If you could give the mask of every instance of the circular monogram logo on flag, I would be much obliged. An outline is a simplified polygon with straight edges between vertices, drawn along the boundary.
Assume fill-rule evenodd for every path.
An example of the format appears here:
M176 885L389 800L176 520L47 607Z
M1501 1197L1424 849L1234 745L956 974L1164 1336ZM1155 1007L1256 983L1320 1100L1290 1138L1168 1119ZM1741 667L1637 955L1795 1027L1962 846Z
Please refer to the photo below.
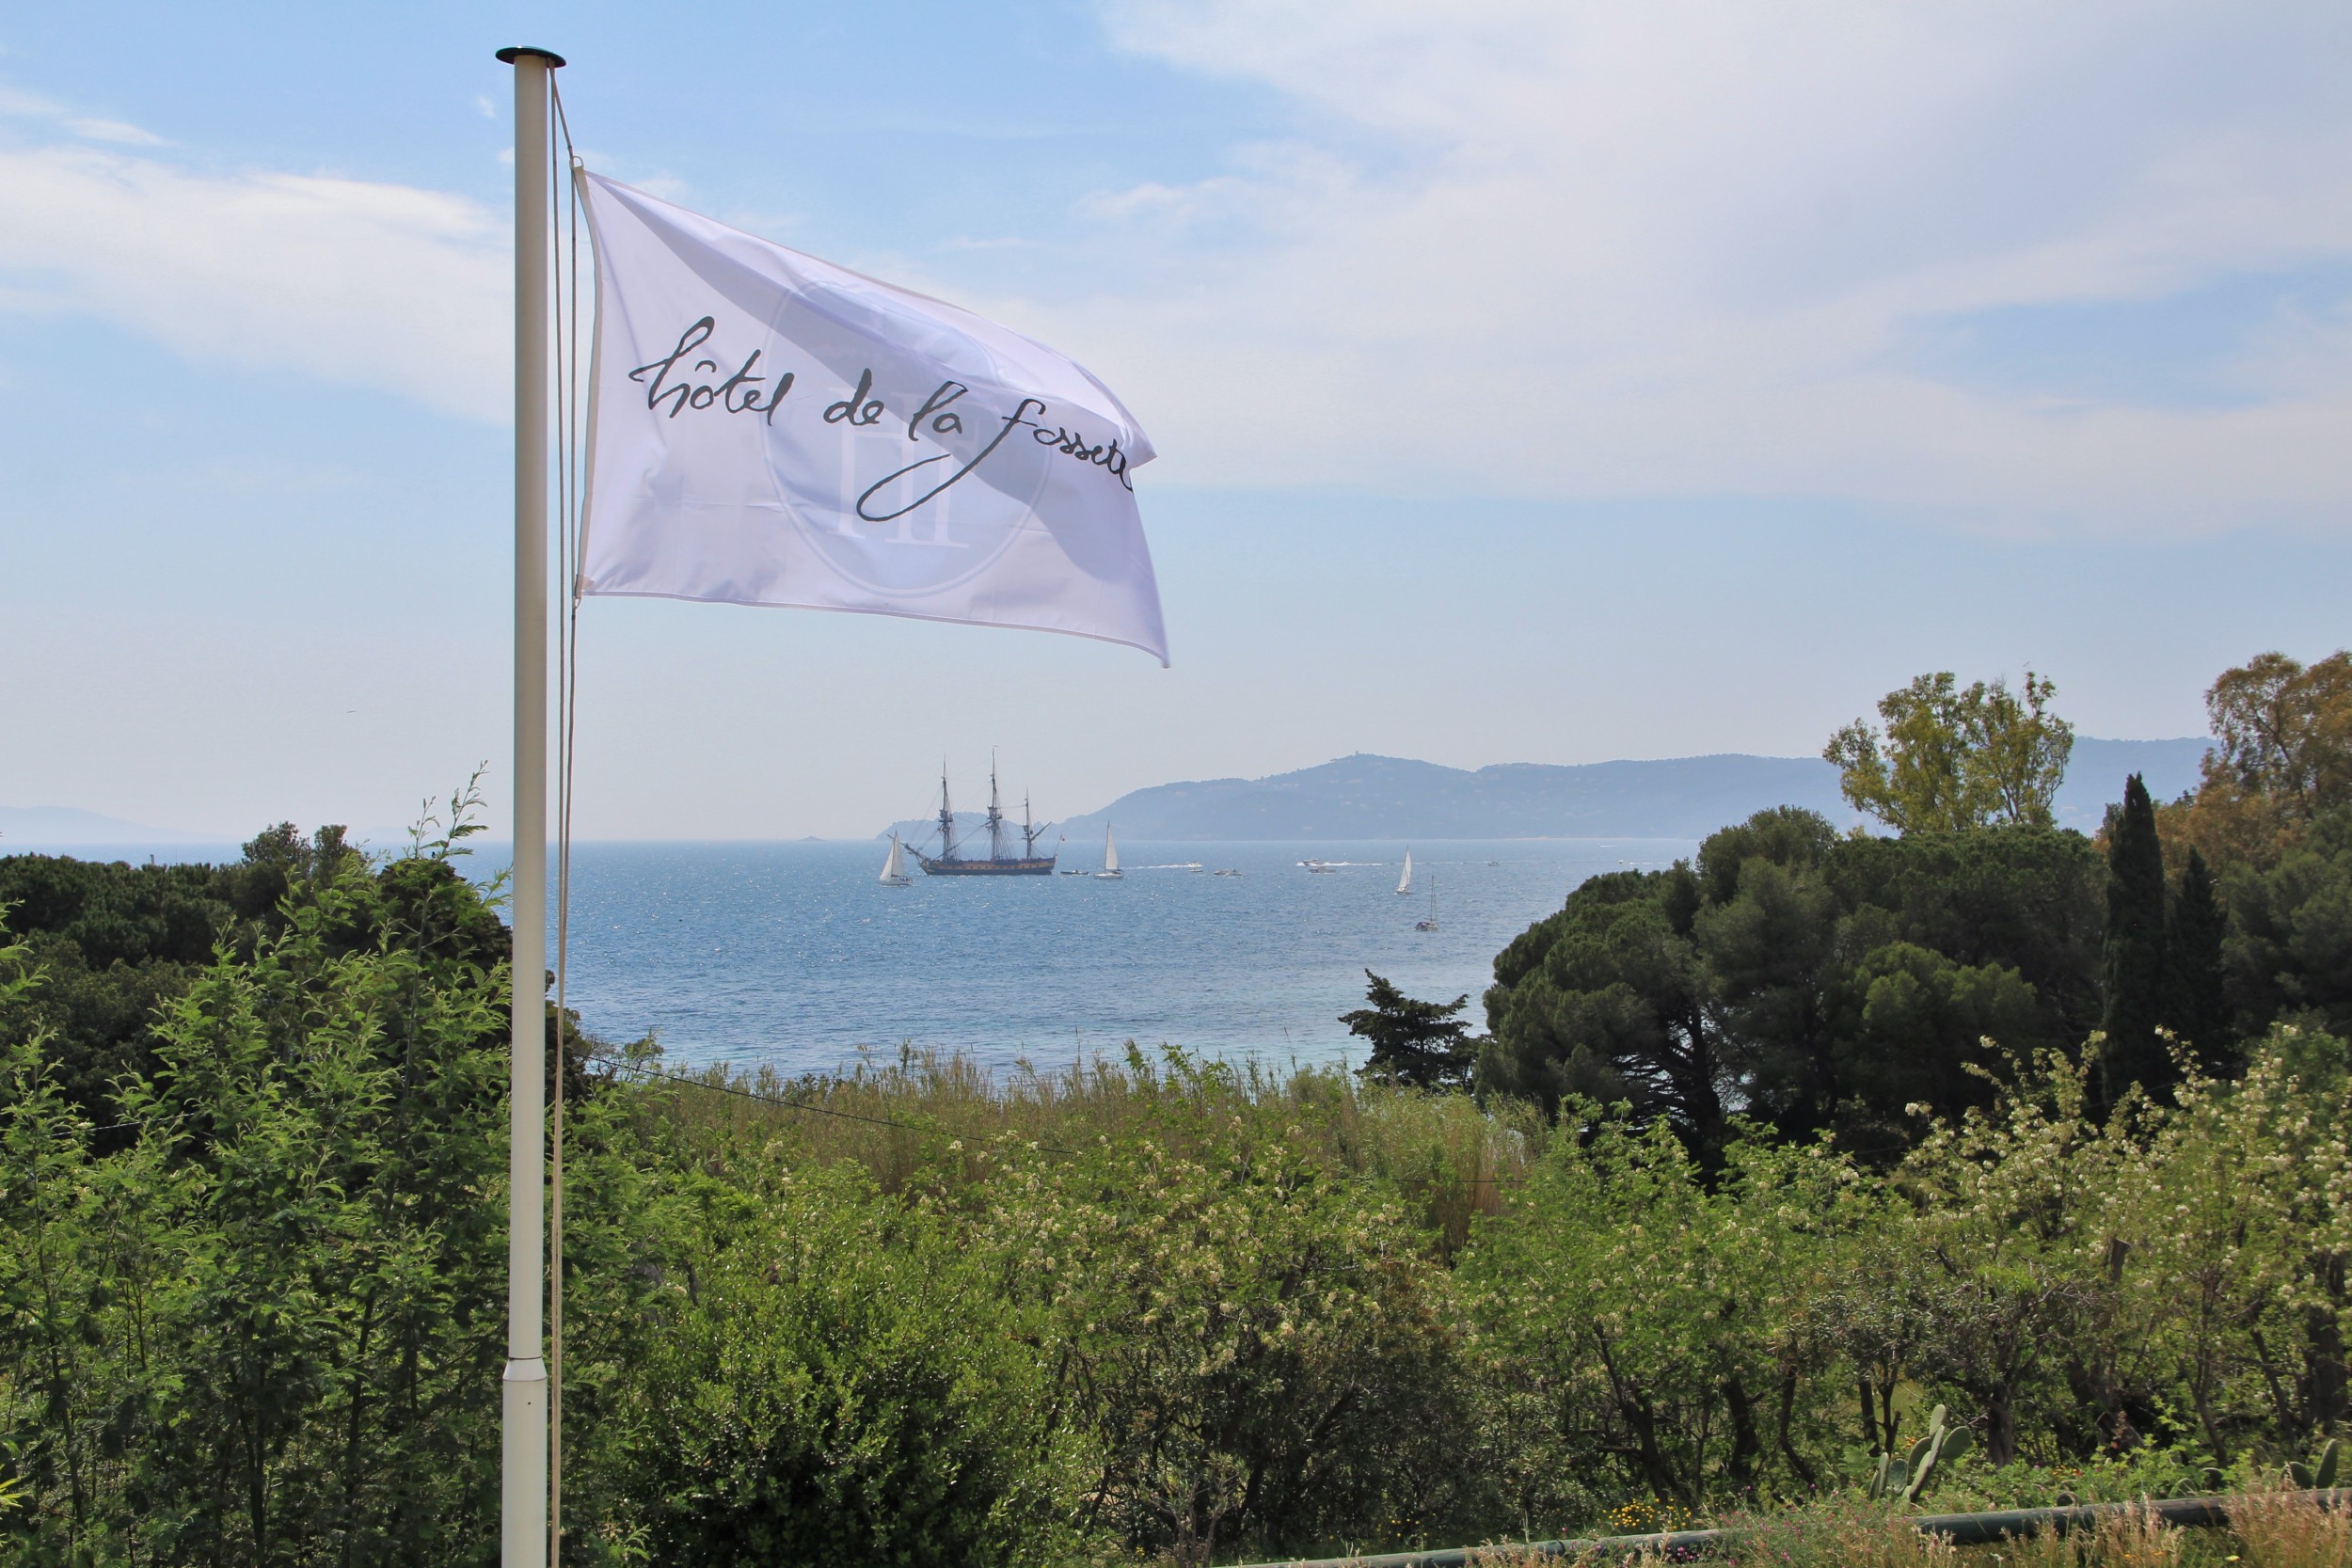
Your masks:
M962 585L995 562L1031 522L1052 473L1034 435L1037 402L1000 411L985 410L960 382L901 389L878 382L868 372L814 419L805 405L799 420L766 431L770 468L803 538L834 571L867 592L894 599L914 599Z

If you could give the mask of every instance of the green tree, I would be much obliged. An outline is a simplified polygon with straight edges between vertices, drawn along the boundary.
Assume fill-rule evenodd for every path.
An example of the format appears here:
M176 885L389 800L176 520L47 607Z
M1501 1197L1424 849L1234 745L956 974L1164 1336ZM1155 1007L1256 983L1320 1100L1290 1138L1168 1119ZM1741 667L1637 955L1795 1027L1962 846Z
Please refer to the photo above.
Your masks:
M78 1110L97 1126L112 1129L100 1147L118 1148L123 1140L111 1102L118 1082L152 1071L154 1065L152 1026L160 1007L188 989L223 943L243 958L283 926L282 901L292 893L330 877L355 854L337 827L324 827L309 841L282 822L247 842L238 862L224 865L99 863L48 855L0 856L0 905L12 908L8 922L43 974L43 984L24 1004L49 1036L48 1070Z
M2036 992L2015 969L1996 963L1968 966L1915 942L1898 941L1872 949L1837 976L1831 1008L1838 1053L1836 1082L1846 1101L1848 1124L1865 1145L1880 1149L1899 1145L1914 1122L1906 1108L1920 1103L1947 1114L1989 1100L1980 1072L2002 1065L2001 1046L2013 1050L2043 1037Z
M1851 962L1888 942L1906 941L1930 948L1966 967L2012 967L2036 993L2039 1020L2033 1039L2009 1045L2075 1045L2099 1024L2102 1014L2100 974L2106 867L2093 842L2073 831L2010 827L2001 830L1844 839L1823 865L1841 911L1840 952Z
M1555 1106L1570 1096L1629 1104L1638 1118L1669 1122L1702 1161L1711 1162L1721 1149L1742 1074L1738 1045L1710 1005L1710 981L1692 932L1701 903L1699 878L1686 863L1663 873L1622 872L1591 879L1570 894L1562 912L1522 933L1496 961L1497 985L1486 996L1492 1041L1481 1052L1481 1087Z
M1779 807L1707 838L1694 868L1596 877L1571 894L1560 913L1531 927L1498 957L1477 1079L1482 1089L1555 1103L1573 1095L1631 1105L1638 1119L1665 1118L1710 1167L1733 1115L1762 1120L1793 1138L1829 1128L1884 1157L1898 1154L1919 1127L1904 1107L1917 1101L1945 1115L1986 1102L1990 1090L1968 1069L1999 1062L2005 1053L2078 1042L2100 1020L2100 915L2106 873L2090 842L2076 832L2034 828L1843 838L1815 814Z
M8 922L42 974L42 984L22 1000L29 1022L48 1035L46 1071L81 1114L97 1125L112 1126L112 1084L153 1067L149 1027L158 1004L179 993L212 958L215 941L237 941L241 920L222 868L198 865L135 866L40 855L0 857L0 905L11 908Z
M1824 999L1836 939L1835 896L1820 871L1837 843L1828 821L1800 808L1772 808L1708 837L1700 847L1698 882L1707 902L1692 920L1693 939L1708 977L1710 1010L1728 1037L1741 1042L1736 1059L1741 1108L1795 1138L1831 1125L1839 1095Z
M366 865L350 858L287 900L288 929L262 945L249 964L215 964L158 1024L159 1074L124 1097L141 1141L171 1172L171 1283L153 1307L178 1392L160 1404L141 1479L151 1523L215 1558L262 1563L299 1556L304 1542L333 1542L358 1560L462 1560L489 1550L492 1483L473 1461L491 1440L502 1251L501 1215L473 1195L501 1191L503 1167L503 970L436 956L433 932L410 927Z
M0 1366L14 1421L8 1434L19 1499L45 1507L51 1549L59 1560L94 1557L106 1544L107 1528L121 1522L103 1487L108 1412L129 1391L104 1348L111 1326L103 1257L102 1198L88 1164L88 1123L77 1116L52 1071L45 1032L13 1037L0 1068ZM0 1005L22 1004L41 983L22 942L0 946Z
M1407 997L1390 981L1366 969L1368 1006L1339 1016L1351 1034L1371 1041L1371 1053L1361 1071L1367 1077L1422 1089L1465 1087L1475 1053L1467 1040L1468 1022L1459 1016L1470 1004L1466 993L1448 1006Z
M2244 791L2280 801L2303 821L2352 797L2352 655L2342 651L2308 666L2273 651L2224 673L2207 692L2206 704L2216 743L2208 771L2224 777Z
M2227 1056L2232 1036L2224 956L2229 925L2215 879L2199 850L2192 847L2174 886L2167 926L2164 1020L2193 1050L2209 1069Z
M1997 1465L2016 1458L2026 1434L2049 1423L2053 1396L2078 1404L2063 1379L2070 1354L2081 1354L2081 1309L2098 1290L2100 1251L2082 1243L2111 1184L2114 1143L2101 1138L2088 1117L2086 1069L2049 1052L1991 1110L1938 1126L1904 1164L1905 1192L1927 1197L1905 1225L1908 1243L1941 1263L1915 1304L1927 1350L1919 1367L1930 1385L1955 1390L1980 1418L1987 1458ZM2075 1451L2097 1435L2075 1433Z
M2105 1069L2111 1098L2131 1082L2159 1087L2174 1076L2168 1050L2156 1032L2166 1022L2166 889L2161 844L2156 830L2153 803L2138 774L2128 778L2123 800L2110 834L2106 919L2102 961L2104 992Z
M2072 724L2056 717L2047 707L2056 691L2054 683L2026 671L2021 692L2011 694L2002 677L1969 689L1968 770L1994 802L1991 822L2047 828L2054 824L2053 803L2070 760L2074 733Z
M2194 793L2160 810L2160 825L2175 865L2187 849L2197 848L2225 888L2241 866L2265 872L2310 835L2320 817L2352 803L2352 655L2342 651L2307 666L2280 653L2266 653L2220 675L2205 694L2214 746L2204 757L2201 781Z
M0 1191L43 1200L8 1217L15 1259L0 1290L70 1288L40 1335L8 1338L0 1388L47 1366L58 1405L0 1400L6 1448L35 1456L24 1511L9 1520L33 1561L173 1560L248 1565L480 1562L495 1553L496 1381L502 1266L504 928L487 955L452 937L483 912L481 896L441 861L376 869L333 844L291 875L271 926L198 968L147 1025L148 1068L115 1085L105 1114L122 1138L102 1150L87 1119L67 1113L44 1058L54 1038L16 997L0 996L9 1067L0 1086Z
M1887 694L1878 705L1884 732L1859 719L1837 731L1821 754L1840 769L1842 793L1851 805L1899 832L1963 830L2001 823L2045 827L2053 824L2052 804L2072 751L2074 728L2047 709L2056 686L2027 671L2021 692L2010 692L2004 677L1961 689L1950 671L1919 675L1906 688Z
M2352 1035L2352 806L2322 814L2267 869L2242 863L2229 872L2222 887L2233 928L2223 947L2233 1010L2240 1032L2250 1037L2276 1020L2288 1019L2317 1024L2339 1036Z

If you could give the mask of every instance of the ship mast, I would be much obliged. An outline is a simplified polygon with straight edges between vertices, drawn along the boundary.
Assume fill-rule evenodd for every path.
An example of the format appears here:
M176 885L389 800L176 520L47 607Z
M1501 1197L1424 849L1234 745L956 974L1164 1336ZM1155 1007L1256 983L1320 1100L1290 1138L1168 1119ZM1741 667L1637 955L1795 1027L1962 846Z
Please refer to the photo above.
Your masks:
M1035 841L1041 830L1033 824L1029 796L1025 791L1024 809L1025 857L1035 859Z
M1001 840L1004 820L1000 806L994 753L992 751L991 784L991 801L987 816L992 861L1003 859Z
M943 758L942 787L942 803L939 816L942 839L941 859L952 858L954 854L954 819L949 799L946 764Z

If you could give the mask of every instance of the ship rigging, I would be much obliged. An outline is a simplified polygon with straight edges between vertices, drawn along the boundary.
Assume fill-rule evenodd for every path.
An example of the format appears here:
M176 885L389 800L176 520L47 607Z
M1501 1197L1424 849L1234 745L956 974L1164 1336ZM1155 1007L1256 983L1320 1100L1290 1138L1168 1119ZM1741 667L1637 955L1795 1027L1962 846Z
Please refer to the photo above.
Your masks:
M986 818L990 852L986 860L963 856L958 840L946 768L943 763L939 821L940 852L935 856L916 851L915 857L925 873L935 876L1046 876L1054 872L1057 855L1037 856L1035 844L1049 825L1032 821L1028 798L1025 795L1023 822L1017 831L1023 843L1020 853L1006 854L1006 838L1012 830L1001 808L996 768L992 757L990 804Z

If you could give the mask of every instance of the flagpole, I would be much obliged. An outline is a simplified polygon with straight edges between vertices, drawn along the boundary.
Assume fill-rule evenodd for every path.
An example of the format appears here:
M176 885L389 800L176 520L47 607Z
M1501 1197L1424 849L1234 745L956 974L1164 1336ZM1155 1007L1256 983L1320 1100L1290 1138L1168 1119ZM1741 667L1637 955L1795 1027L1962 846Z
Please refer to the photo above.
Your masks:
M548 535L549 290L548 72L564 61L542 48L500 49L497 57L514 69L515 265L515 611L510 1132L508 1347L502 1386L501 1568L544 1568L548 1562L548 1384L543 1351L545 1126L545 961L546 958Z

